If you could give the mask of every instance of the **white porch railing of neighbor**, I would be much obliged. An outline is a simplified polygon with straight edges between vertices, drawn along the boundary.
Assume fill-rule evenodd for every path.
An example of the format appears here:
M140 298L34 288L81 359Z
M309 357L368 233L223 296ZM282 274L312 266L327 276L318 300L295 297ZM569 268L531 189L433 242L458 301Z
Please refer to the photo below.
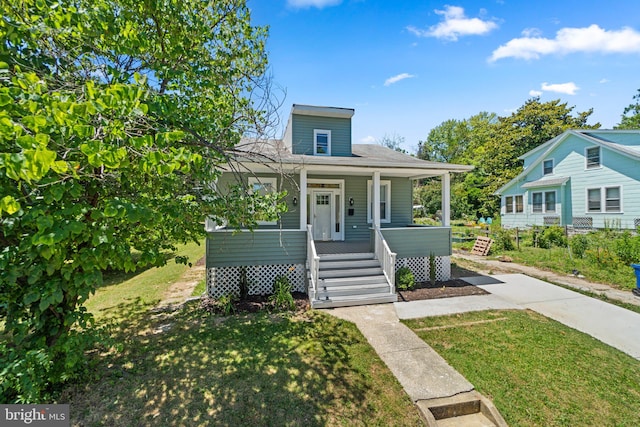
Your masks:
M375 227L375 253L376 259L380 262L385 275L390 285L390 293L395 294L395 275L396 253L392 252L391 251L379 227Z
M307 267L310 274L310 278L311 286L313 290L314 294L314 299L317 298L318 288L317 289L319 277L320 258L317 253L313 236L312 227L311 225L307 225Z

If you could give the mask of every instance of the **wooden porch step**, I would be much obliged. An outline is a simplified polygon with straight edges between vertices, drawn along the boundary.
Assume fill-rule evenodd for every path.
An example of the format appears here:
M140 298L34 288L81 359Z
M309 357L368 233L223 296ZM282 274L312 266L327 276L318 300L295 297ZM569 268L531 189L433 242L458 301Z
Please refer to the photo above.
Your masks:
M362 268L340 269L324 270L320 270L319 275L319 279L335 278L358 277L383 275L383 271L381 267L374 267L370 268Z
M346 253L341 254L319 254L321 262L326 261L342 261L355 260L370 259L374 259L375 257L373 253Z
M320 309L323 308L330 308L352 306L386 303L397 302L397 294L360 294L362 295L348 296L343 296L333 297L328 300L312 300L311 303L312 308Z
M350 260L332 261L328 261L320 260L320 271L328 270L351 269L358 269L375 267L379 267L380 265L379 261L374 259L363 259L359 260Z
M342 286L361 285L380 283L387 283L386 279L383 273L378 275L363 276L343 277L325 278L321 278L321 279L318 285L319 287L323 286L336 287Z
M380 293L390 294L390 289L389 284L385 281L381 282L368 284L345 285L339 286L320 286L318 289L317 298L322 300L329 296L329 299L340 296L371 294L382 294Z

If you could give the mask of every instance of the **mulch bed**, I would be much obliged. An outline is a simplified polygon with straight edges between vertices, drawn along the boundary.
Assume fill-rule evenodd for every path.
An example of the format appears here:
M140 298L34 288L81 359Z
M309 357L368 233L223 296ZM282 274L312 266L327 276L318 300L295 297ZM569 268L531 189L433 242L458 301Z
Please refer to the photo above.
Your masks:
M268 295L250 295L243 299L237 299L233 301L234 314L241 313L254 313L260 311L270 311L273 305L268 301L269 297ZM297 312L309 309L309 299L307 294L299 292L291 292L296 306L295 311ZM201 301L201 307L206 311L217 314L223 314L220 307L213 298L204 297Z
M399 301L413 301L431 299L455 297L473 295L484 295L489 293L480 288L459 279L450 279L452 280L441 282L437 282L433 285L429 282L420 282L416 284L416 289L409 291L405 290L396 292L399 296Z

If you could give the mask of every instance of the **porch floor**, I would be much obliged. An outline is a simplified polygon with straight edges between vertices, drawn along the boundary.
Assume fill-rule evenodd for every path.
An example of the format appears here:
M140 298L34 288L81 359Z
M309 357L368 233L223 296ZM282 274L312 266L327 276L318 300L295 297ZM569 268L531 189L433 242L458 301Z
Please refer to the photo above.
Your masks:
M372 252L370 241L366 241L354 241L350 242L332 241L328 241L324 242L320 241L315 241L316 250L319 255L326 254L337 254L360 253L368 253Z

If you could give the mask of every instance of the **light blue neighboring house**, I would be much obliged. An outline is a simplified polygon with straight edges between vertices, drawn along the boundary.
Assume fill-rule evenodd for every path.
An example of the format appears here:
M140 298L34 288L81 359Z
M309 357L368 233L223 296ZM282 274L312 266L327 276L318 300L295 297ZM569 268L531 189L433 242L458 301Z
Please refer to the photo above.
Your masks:
M378 145L352 143L351 121L355 111L351 109L294 104L282 140L246 141L236 148L234 161L216 182L217 190L222 192L239 182L254 191L286 190L287 211L274 223L260 223L258 230L229 230L207 220L206 227L208 234L206 246L207 288L211 297L240 292L241 282L246 285L249 294L269 294L276 276L287 275L295 290L308 293L313 307L332 307L396 301L395 269L403 266L410 267L418 281L429 280L430 256L435 260L436 280L448 280L450 276L451 230L449 222L450 202L450 174L470 171L472 166L424 161ZM413 182L429 177L440 177L442 185L442 227L426 227L413 224Z
M526 227L536 225L566 225L579 229L602 228L609 227L614 228L635 229L640 226L640 130L569 130L519 157L524 161L524 171L495 192L501 196L501 218L503 227Z

